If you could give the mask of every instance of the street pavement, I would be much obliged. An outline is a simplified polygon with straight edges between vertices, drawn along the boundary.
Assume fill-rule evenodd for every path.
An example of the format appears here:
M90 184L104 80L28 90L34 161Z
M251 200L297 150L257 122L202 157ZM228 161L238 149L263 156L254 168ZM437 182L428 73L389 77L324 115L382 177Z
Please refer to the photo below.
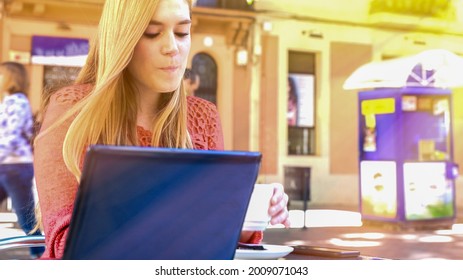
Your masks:
M437 224L433 226L416 228L410 227L405 228L388 224L363 222L359 220L360 215L354 211L338 210L327 212L325 208L320 211L312 209L307 212L306 220L313 222L306 224L307 228L293 228L285 229L277 227L268 228L264 233L263 243L278 245L292 245L303 244L313 246L331 247L345 249L358 250L362 255L397 260L413 260L438 259L459 260L463 259L463 211L458 211L455 224L441 225ZM18 228L14 213L0 213L0 239L25 234ZM17 260L23 260L30 259L28 248L21 249L9 249L0 251L0 260L12 259ZM298 225L298 221L294 220L292 225L300 227L303 223ZM339 221L329 224L322 224L328 220Z

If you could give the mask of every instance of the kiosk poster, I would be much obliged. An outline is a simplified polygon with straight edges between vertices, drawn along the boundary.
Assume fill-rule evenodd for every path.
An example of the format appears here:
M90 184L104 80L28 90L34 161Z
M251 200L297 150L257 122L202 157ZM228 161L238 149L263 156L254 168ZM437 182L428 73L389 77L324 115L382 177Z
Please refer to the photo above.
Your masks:
M397 214L397 206L396 163L392 161L362 161L360 166L361 176L361 191L362 213L366 215L388 218L395 218Z
M407 220L417 220L452 217L454 213L453 202L452 182L446 179L446 162L411 162L404 164L404 184L405 206L405 215Z
M288 101L287 120L289 126L310 127L314 127L314 75L310 74L300 74L290 73L288 76Z

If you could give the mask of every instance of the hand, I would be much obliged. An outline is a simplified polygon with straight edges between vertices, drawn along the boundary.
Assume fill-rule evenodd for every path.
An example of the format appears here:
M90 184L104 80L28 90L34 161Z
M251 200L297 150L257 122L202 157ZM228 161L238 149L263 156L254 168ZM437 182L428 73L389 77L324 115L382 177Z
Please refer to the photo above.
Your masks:
M287 228L290 226L289 213L287 207L288 199L288 195L284 191L284 186L278 183L272 183L273 188L274 188L270 206L268 212L271 217L270 223L271 225L282 224Z

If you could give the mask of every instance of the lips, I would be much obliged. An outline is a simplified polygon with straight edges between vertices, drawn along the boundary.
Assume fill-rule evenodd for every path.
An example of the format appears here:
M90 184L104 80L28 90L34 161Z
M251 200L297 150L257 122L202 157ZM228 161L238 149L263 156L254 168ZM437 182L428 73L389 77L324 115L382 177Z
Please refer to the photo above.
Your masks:
M164 67L158 68L161 70L167 72L174 72L179 69L179 66L166 66L168 67Z

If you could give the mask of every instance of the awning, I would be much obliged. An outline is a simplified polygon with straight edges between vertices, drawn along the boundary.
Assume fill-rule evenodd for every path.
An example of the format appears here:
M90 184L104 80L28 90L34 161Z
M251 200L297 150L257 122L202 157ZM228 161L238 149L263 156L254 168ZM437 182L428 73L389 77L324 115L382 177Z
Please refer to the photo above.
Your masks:
M347 90L355 89L378 88L422 87L450 88L463 86L463 58L449 51L441 49L430 50L424 51L416 55L379 62L371 62L360 67L355 71L351 75L344 83L343 88Z

